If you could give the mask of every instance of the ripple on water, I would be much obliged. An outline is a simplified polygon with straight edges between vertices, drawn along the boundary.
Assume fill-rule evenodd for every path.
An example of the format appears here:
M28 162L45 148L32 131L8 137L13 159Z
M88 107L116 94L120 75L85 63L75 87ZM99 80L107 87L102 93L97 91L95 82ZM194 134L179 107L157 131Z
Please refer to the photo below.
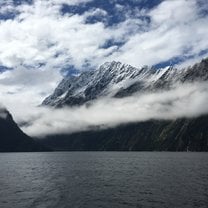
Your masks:
M166 208L177 207L190 208L194 207L201 208L207 208L208 200L208 153L184 153L152 152L52 152L50 153L12 153L0 154L0 207L5 208L9 208L13 207L18 208L58 208L93 208L102 207L107 208L111 207L128 208L133 207L138 208L143 207Z

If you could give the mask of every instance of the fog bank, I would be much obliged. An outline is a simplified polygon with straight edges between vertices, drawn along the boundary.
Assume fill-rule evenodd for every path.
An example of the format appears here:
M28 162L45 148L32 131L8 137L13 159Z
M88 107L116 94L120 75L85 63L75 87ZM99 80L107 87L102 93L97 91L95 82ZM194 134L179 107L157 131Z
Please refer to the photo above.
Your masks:
M178 86L169 91L143 94L136 94L130 97L122 98L102 98L90 104L92 105L85 105L78 107L66 107L61 109L57 109L45 107L25 107L22 111L15 115L15 119L19 124L24 132L31 136L42 137L52 134L69 133L86 130L99 126L106 128L115 126L123 123L145 121L151 119L163 119L167 120L185 117L196 117L208 113L208 107L207 103L208 99L208 83L196 83L194 84L189 84Z

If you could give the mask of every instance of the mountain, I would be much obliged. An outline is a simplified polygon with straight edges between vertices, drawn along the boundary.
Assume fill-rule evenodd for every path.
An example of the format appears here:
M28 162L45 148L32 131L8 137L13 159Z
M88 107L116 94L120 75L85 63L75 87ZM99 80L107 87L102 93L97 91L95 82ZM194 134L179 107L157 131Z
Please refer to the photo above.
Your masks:
M186 83L196 81L208 81L208 59L205 59L198 63L193 66L186 69L179 69L172 67L168 67L157 70L146 66L138 69L129 65L114 61L105 63L95 70L81 72L78 76L70 76L63 79L57 87L52 95L51 95L44 100L42 104L50 106L61 107L67 105L69 106L80 105L105 96L112 97L121 97L131 96L133 93L163 90L167 90L176 84Z
M5 109L0 109L0 152L24 152L43 151L48 151L49 149L44 146L23 133L14 121L11 114Z
M97 70L91 71L86 71L77 76L72 76L64 78L55 90L53 94L48 97L43 101L43 105L51 106L60 108L64 106L82 105L103 97L113 97L120 98L130 96L134 93L143 93L159 91L166 91L178 84L201 82L207 82L208 78L208 58L192 66L184 69L179 69L172 67L168 67L158 70L146 66L138 69L129 65L123 64L119 62L109 62L102 65ZM49 136L41 141L45 144L52 148L59 150L141 150L139 151L147 150L151 151L155 150L162 151L208 151L208 115L204 115L196 118L183 118L171 120L152 120L134 123L128 123L113 128L105 129L99 129L95 128L84 132L79 132L66 135L61 134Z
M65 135L56 135L50 136L43 140L42 139L43 144L48 146L55 150L86 151L133 151L208 151L208 116L202 116L202 117L191 119L178 119L171 121L163 121L153 120L142 122L122 125L114 128L96 130L92 130Z

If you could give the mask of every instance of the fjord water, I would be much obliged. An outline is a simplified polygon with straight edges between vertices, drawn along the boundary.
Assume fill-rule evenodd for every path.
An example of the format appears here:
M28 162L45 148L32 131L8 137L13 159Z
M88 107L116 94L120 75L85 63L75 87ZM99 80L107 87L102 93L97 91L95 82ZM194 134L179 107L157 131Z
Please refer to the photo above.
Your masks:
M142 207L161 208L165 207L170 208L182 207L186 208L196 207L207 208L208 202L208 153L194 153L186 152L182 153L164 152L51 152L49 153L4 153L0 154L0 207L3 208L73 208L122 208L133 207L138 208Z

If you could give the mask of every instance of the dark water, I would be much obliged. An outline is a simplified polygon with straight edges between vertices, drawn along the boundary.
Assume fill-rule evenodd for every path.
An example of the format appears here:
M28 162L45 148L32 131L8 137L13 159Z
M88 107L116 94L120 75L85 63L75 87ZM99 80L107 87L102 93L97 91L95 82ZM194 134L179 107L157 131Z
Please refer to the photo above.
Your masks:
M208 208L208 153L167 153L127 152L55 152L53 153L10 153L0 154L0 208L87 208L122 208L133 207L138 208L142 207L147 208L161 208L165 207L170 208L176 208L180 207L184 208L199 207Z

